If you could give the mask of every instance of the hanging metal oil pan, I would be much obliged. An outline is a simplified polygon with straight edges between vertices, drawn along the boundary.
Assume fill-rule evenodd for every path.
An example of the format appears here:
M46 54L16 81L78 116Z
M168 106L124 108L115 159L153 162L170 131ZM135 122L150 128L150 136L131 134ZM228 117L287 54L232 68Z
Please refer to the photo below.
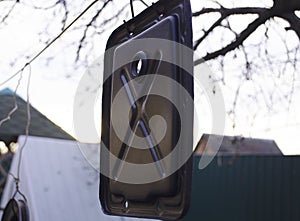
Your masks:
M168 220L175 220L183 217L189 207L191 186L193 131L193 67L191 9L189 0L161 0L154 4L138 15L115 30L110 37L107 43L107 50L105 56L103 93L102 104L102 125L100 161L101 174L100 179L100 200L103 211L107 214L121 216L153 218Z

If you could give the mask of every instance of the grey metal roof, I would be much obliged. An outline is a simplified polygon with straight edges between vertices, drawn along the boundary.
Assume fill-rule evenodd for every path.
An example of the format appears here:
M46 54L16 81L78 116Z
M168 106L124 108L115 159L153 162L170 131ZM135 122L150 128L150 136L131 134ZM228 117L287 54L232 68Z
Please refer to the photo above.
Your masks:
M222 142L219 150L217 155L275 155L283 155L281 151L277 145L274 140L259 139L242 137L238 136L230 137L232 136L226 136L222 137L218 135L212 135L204 134L201 138L199 142L195 151L195 155L209 154L207 155L214 153L214 148L208 144L208 139L211 139L211 143L215 143L215 141L221 138Z
M152 221L149 219L137 219L106 215L102 212L99 200L99 174L86 160L79 148L77 142L73 141L61 140L46 138L28 137L27 143L22 156L22 166L20 169L20 189L27 199L30 216L30 221L127 221ZM8 176L0 206L5 207L8 201L15 192L15 183L11 176ZM19 150L14 157L10 172L15 175L18 167L18 157L20 153ZM99 151L100 145L95 144L87 145L87 147ZM19 143L24 143L24 135L19 138ZM2 215L0 210L0 220Z
M29 133L32 136L44 137L55 138L61 139L74 140L74 138L62 129L56 125L50 120L33 107L30 104L31 117L31 121ZM12 115L10 120L5 122L0 128L0 139L6 141L4 142L9 142L13 140L16 140L19 135L24 135L27 120L26 103L22 98L17 95L16 98L18 106L18 110L14 113ZM14 106L14 93L10 89L6 88L0 92L0 119L4 119Z

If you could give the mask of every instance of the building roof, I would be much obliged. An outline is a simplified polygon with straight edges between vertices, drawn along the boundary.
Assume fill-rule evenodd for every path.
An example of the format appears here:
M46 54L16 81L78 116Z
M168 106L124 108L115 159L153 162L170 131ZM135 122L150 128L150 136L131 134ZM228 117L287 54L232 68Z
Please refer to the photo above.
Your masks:
M32 106L30 104L31 118L31 122L30 126L29 135L33 136L54 138L72 140L74 140L74 138L62 129L56 125L54 123ZM27 103L20 97L16 94L16 99L18 106L17 112L13 113L10 120L3 123L3 124L0 128L0 139L8 143L12 141L16 141L17 137L25 134L25 130L27 119L27 109L26 107ZM14 105L14 92L7 88L0 92L0 120L6 117L9 112L13 109Z
M281 151L277 145L274 140L258 139L235 136L236 137L226 136L212 135L204 134L200 140L196 148L195 153L197 155L207 154L211 154L215 153L214 147L210 144L215 144L218 140L222 139L221 145L218 151L218 155L276 155L283 155ZM210 143L208 141L210 138Z
M78 221L86 220L87 221L128 221L135 220L152 221L149 219L136 219L114 216L105 215L102 211L99 199L99 174L87 161L80 150L76 141L71 141L55 139L35 137L28 137L27 143L22 156L22 165L20 169L20 189L27 199L30 216L30 220L39 221L37 220L50 221L63 221L67 220ZM1 207L5 207L15 192L15 182L9 175L1 201ZM18 164L19 150L14 156L10 172L16 175ZM100 145L94 144L86 144L87 148L100 151ZM24 136L19 136L19 143L24 143Z

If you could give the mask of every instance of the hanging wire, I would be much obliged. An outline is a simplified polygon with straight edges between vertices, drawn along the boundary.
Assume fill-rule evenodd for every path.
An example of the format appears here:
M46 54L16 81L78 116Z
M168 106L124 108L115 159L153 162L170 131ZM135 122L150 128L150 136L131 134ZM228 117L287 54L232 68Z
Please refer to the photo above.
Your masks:
M61 32L48 44L40 51L33 57L19 70L8 78L2 82L1 81L0 86L2 86L14 78L22 72L23 72L24 69L35 60L42 54L55 42L71 27L95 4L99 0L95 0L84 9L86 10L84 10ZM109 1L111 0L107 0Z
M47 45L33 57L20 69L15 73L2 82L1 81L0 86L2 86L17 76L20 75L16 88L15 87L13 98L14 96L14 106L12 109L5 118L0 120L0 128L4 122L9 121L13 113L18 110L17 95L17 91L21 83L22 77L23 79L23 74L24 70L28 67L29 71L27 85L27 102L26 107L27 117L27 121L25 131L25 139L20 149L17 168L17 174L16 176L11 173L7 173L12 176L14 180L16 186L16 190L14 194L13 195L13 199L18 192L22 197L23 197L25 201L27 201L25 195L20 191L19 187L20 177L20 173L22 158L23 151L26 145L28 139L31 120L30 105L29 94L31 75L31 63L37 59L39 57L54 43L71 27L99 0L95 0L87 6L78 16ZM106 1L109 2L110 0Z
M135 17L134 13L133 0L130 0L130 4L132 17L133 19ZM138 0L145 5L147 7L149 7L147 3L145 1L141 0Z
M145 1L141 0L139 1L142 2L146 7L150 7L149 6Z
M27 92L27 103L26 107L27 117L27 121L25 131L25 139L21 147L20 148L19 158L18 163L17 174L17 178L20 179L20 168L21 164L22 156L23 151L26 145L29 134L29 130L31 121L30 102L29 93L30 95L30 90L31 72L31 66L32 65L28 64L29 71L28 75L27 88L26 94Z
M37 59L42 54L55 42L71 27L91 8L98 0L95 0L84 9L73 21L48 44L25 64L22 68L12 75L2 82L1 81L0 86L2 86L17 76L20 75L20 77L18 80L18 82L14 92L14 106L11 111L10 111L6 117L0 120L0 128L4 122L11 120L10 119L12 115L12 114L16 112L18 108L17 100L16 97L17 91L20 85L20 83L22 79L23 72L26 67L29 67L31 73L31 66L30 68L31 63ZM27 93L27 98L29 98L29 96Z
M19 150L18 162L17 169L17 174L16 176L10 172L9 175L11 175L13 177L16 187L15 193L14 193L12 198L14 198L18 192L26 202L27 200L25 196L20 190L19 186L20 180L20 173L22 158L22 154L27 142L29 134L29 130L31 121L30 102L29 98L31 75L31 65L27 63L24 67L28 67L29 73L28 72L27 89L26 109L27 117L27 121L25 131L25 139ZM15 108L13 109L17 108L17 103L16 96L17 88L19 87L23 74L23 70L20 75L20 77L14 93L15 104Z
M20 174L20 170L22 159L22 155L25 145L26 145L29 134L29 130L31 119L30 109L29 92L31 73L31 63L37 59L39 57L53 44L71 27L94 5L98 0L94 0L64 29L48 44L40 51L25 64L22 68L2 82L1 81L0 86L2 86L13 79L14 78L18 75L20 75L17 85L14 92L14 106L13 108L4 119L0 120L0 127L1 127L3 123L10 120L12 114L16 111L17 111L18 107L16 96L17 91L20 85L20 83L22 79L24 70L28 67L29 71L27 89L27 122L25 132L25 139L21 147L20 148L20 152L18 162L17 172L17 176L15 176L11 173L8 174L14 178L16 185L16 193L14 194L18 193L23 196L23 197L26 201L25 195L20 192L19 188ZM134 17L134 15L133 0L130 0L130 4L132 17ZM147 5L143 0L139 0L147 7L148 7L148 3Z
M132 18L136 17L134 15L133 0L130 0L130 4L132 17Z

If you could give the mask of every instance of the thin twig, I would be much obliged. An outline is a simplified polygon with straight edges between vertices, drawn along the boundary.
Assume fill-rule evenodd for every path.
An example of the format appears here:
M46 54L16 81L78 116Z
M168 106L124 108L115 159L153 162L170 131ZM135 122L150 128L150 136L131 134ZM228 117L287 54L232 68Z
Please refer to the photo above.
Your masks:
M12 115L16 112L18 108L17 97L17 91L20 85L23 75L23 69L20 73L20 77L19 77L17 85L14 91L13 97L14 101L14 105L10 112L8 113L6 117L0 120L0 127L6 122L10 120Z
M248 27L242 31L239 35L233 42L226 46L221 49L211 53L209 53L205 56L203 58L199 59L194 62L194 65L198 65L204 62L215 58L219 56L223 56L227 54L229 52L239 47L257 28L266 22L269 18L273 16L272 12L268 10L263 14L258 17L258 18L248 25Z
M89 10L98 0L94 0L91 4L86 7L70 24L61 32L48 44L40 51L33 57L19 70L14 74L7 79L0 83L0 87L1 86L5 84L11 80L15 77L21 72L30 64L38 58L42 54L55 42L71 27Z

